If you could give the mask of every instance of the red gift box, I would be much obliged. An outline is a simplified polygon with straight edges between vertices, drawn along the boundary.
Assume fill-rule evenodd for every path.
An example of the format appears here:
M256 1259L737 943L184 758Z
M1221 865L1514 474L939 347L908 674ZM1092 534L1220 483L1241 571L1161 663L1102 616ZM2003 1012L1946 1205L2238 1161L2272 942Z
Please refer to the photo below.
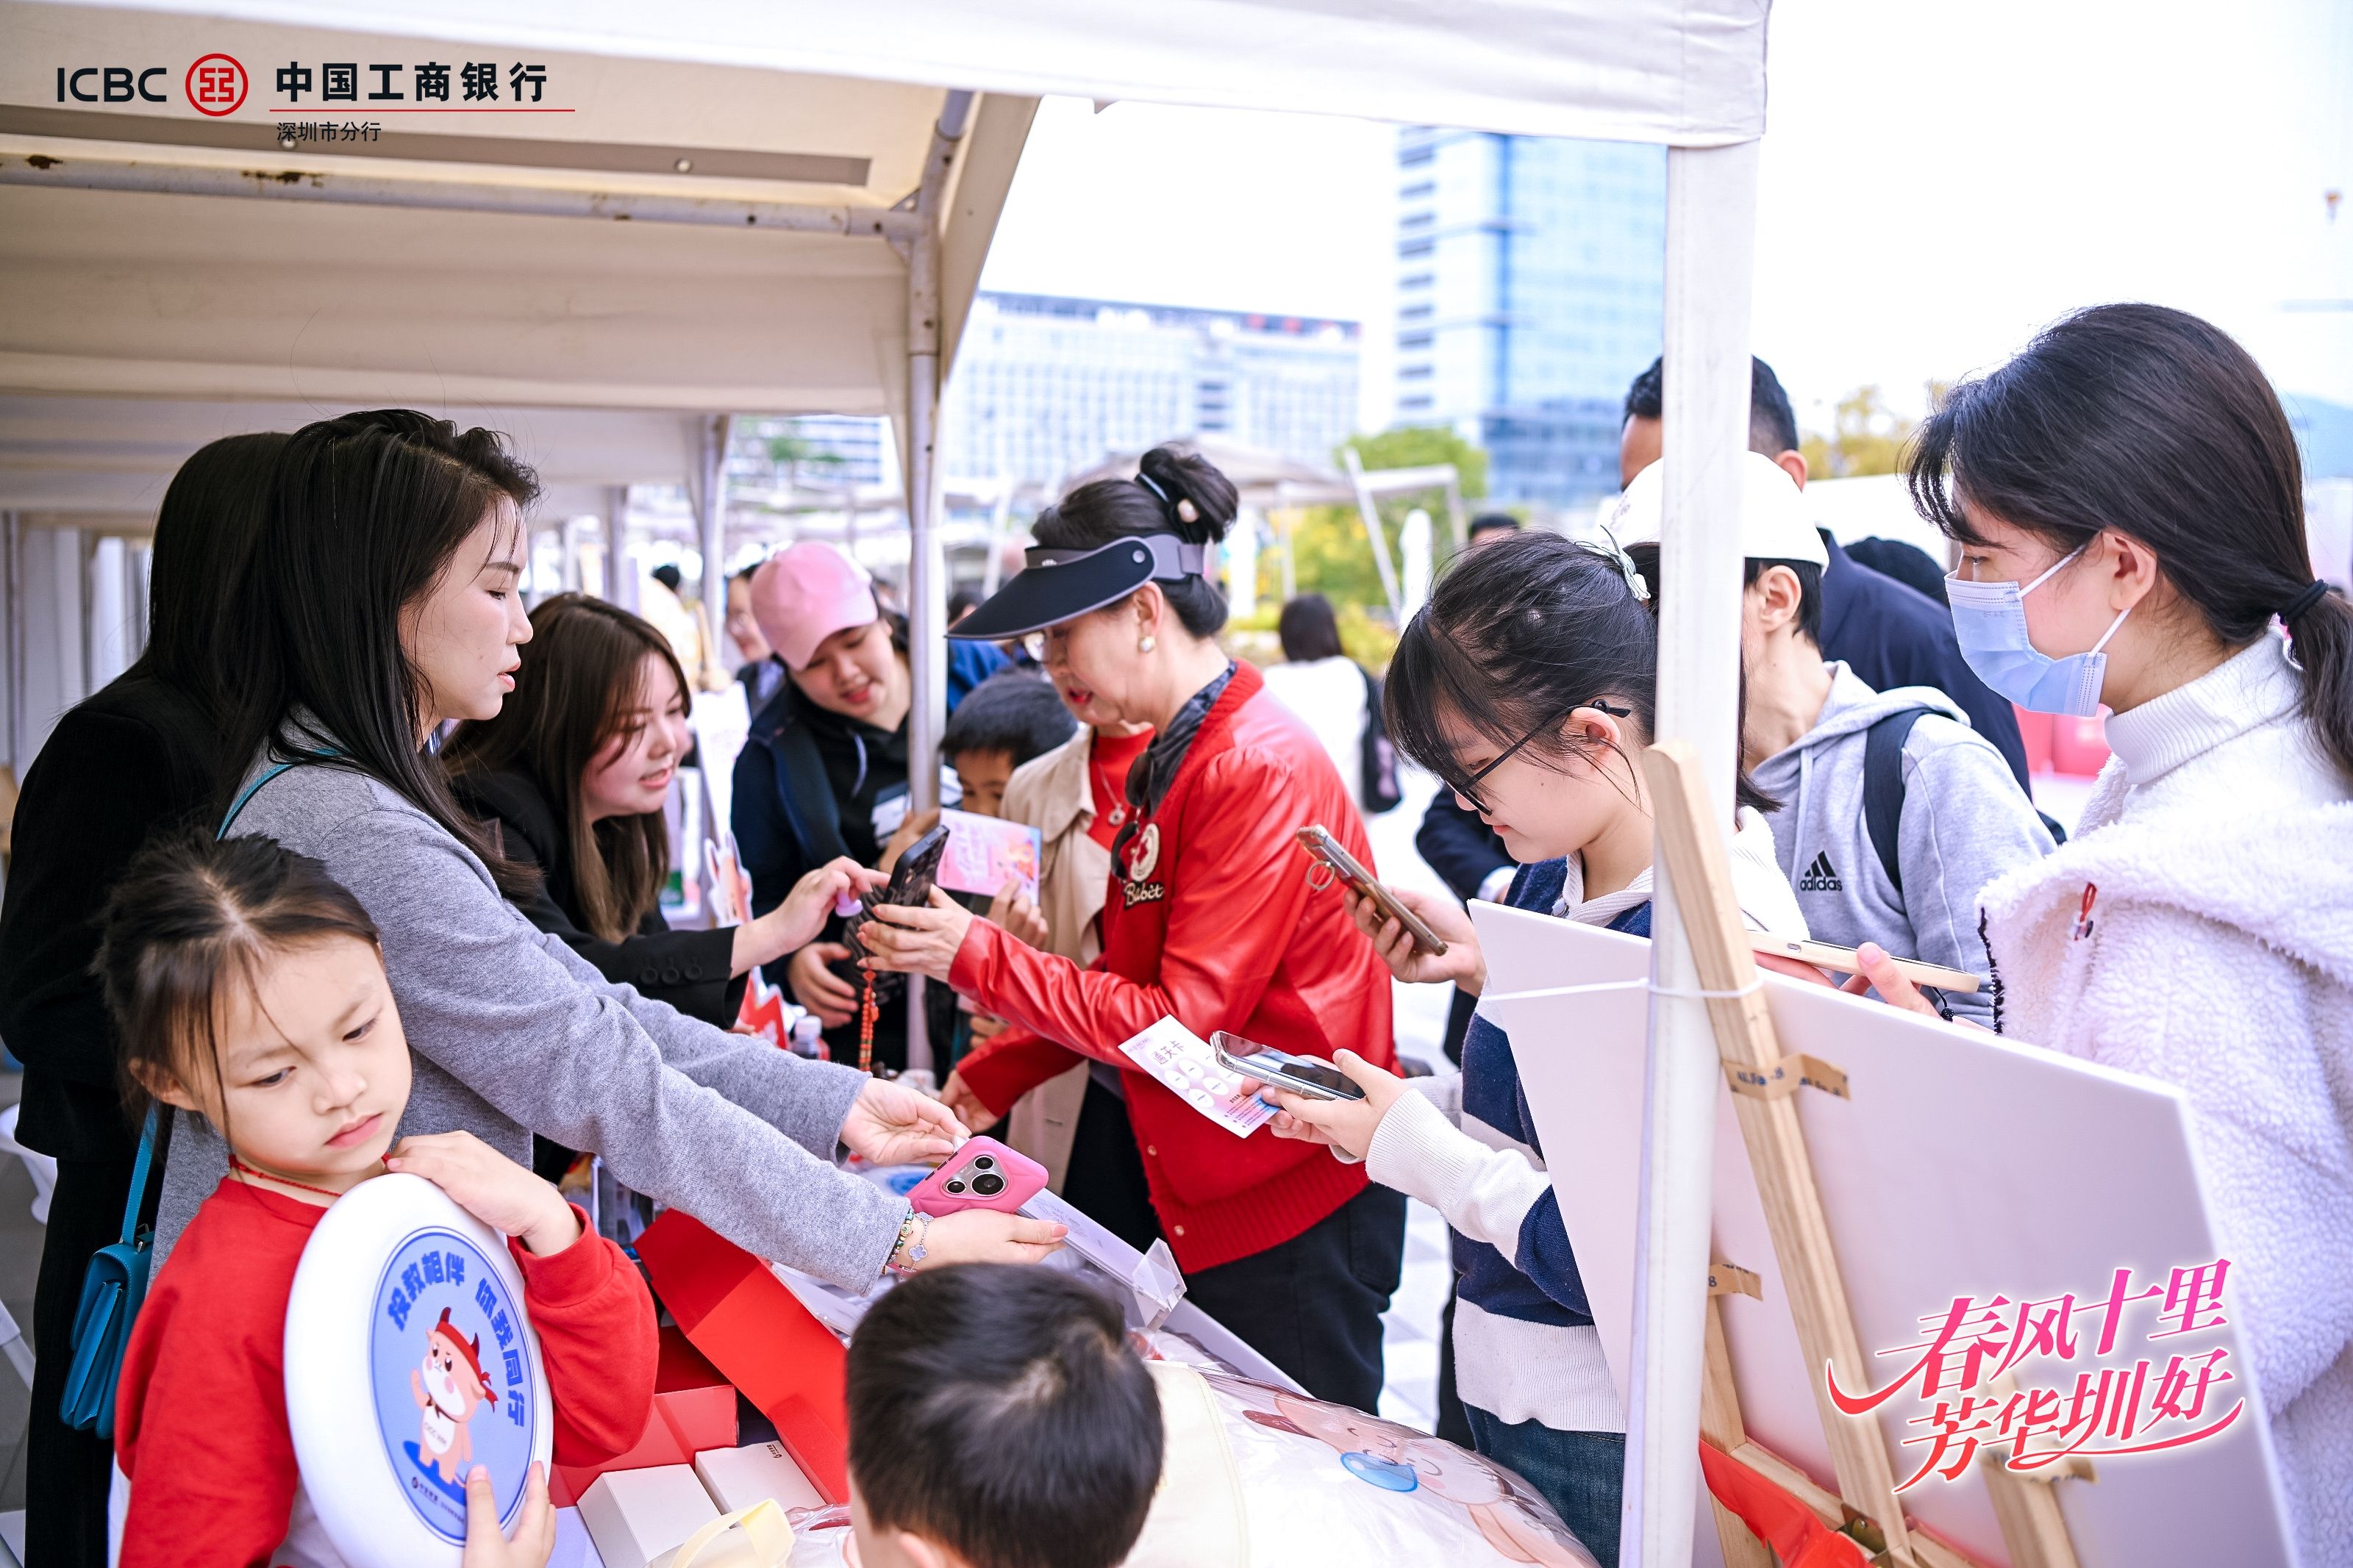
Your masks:
M661 1302L690 1342L768 1417L795 1462L831 1504L847 1503L846 1350L835 1335L812 1315L763 1261L726 1240L680 1210L667 1210L638 1238L637 1249Z
M735 1389L676 1327L660 1329L655 1394L651 1414L638 1443L624 1453L595 1465L554 1467L550 1481L551 1500L556 1508L573 1506L602 1473L692 1463L696 1454L712 1448L737 1447L739 1436Z

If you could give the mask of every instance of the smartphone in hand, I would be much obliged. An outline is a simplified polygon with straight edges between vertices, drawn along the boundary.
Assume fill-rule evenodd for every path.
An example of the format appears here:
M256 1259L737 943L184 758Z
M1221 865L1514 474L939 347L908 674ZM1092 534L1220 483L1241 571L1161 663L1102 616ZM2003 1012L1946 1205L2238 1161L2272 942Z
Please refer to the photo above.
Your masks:
M1362 1100L1364 1091L1330 1063L1315 1058L1296 1056L1256 1044L1229 1032L1213 1033L1210 1043L1219 1065L1240 1076L1321 1100Z
M1383 912L1400 922L1419 950L1432 955L1443 955L1449 945L1383 885L1324 826L1313 825L1297 829L1294 837L1310 856L1361 896L1373 901Z
M957 1152L908 1193L911 1205L919 1213L937 1216L971 1208L988 1208L1012 1214L1048 1185L1049 1173L1040 1165L987 1135L969 1139Z

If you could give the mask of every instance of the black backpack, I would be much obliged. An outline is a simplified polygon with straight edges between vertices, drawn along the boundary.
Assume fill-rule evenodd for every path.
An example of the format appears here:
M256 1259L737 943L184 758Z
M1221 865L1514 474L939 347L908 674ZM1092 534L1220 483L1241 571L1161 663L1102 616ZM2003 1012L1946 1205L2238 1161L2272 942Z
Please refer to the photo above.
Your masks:
M1361 807L1368 816L1387 812L1402 803L1393 744L1386 732L1379 680L1359 666L1366 689L1365 721L1360 740L1359 782L1358 797Z
M1902 752L1911 729L1922 715L1936 710L1924 707L1913 707L1894 711L1875 721L1866 732L1863 809L1867 834L1883 868L1899 898L1904 889L1899 858L1899 826L1905 793ZM2038 809L2037 814L2056 845L2066 842L2066 829L2053 818Z

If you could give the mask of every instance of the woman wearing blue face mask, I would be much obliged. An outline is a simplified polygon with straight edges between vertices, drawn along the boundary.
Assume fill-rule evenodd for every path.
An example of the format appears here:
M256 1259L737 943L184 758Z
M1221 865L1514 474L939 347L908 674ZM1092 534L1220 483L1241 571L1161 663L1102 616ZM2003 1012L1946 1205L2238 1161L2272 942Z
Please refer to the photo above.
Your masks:
M1924 428L1908 476L1916 505L1962 548L1949 598L1964 657L1991 688L2027 708L2084 716L2105 702L2112 755L2073 843L1979 894L1999 1029L2034 1044L2177 1083L2189 1091L2228 1271L2222 1289L2252 1356L2306 1568L2353 1565L2353 615L2313 573L2305 535L2298 449L2278 401L2254 362L2228 336L2194 317L2143 304L2089 309L2052 327L2010 364L1957 389ZM1883 963L1867 963L1867 979L1898 1005L1926 1006Z

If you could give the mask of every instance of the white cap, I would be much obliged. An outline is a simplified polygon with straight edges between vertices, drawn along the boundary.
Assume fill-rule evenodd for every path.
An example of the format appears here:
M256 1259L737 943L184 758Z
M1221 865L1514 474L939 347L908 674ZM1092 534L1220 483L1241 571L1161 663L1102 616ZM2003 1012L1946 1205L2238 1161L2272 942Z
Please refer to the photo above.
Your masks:
M1795 479L1771 458L1752 451L1742 454L1743 501L1740 538L1745 559L1802 562L1826 568L1829 555ZM1656 461L1639 473L1612 508L1605 508L1600 519L1621 545L1660 540L1663 501L1663 464Z

